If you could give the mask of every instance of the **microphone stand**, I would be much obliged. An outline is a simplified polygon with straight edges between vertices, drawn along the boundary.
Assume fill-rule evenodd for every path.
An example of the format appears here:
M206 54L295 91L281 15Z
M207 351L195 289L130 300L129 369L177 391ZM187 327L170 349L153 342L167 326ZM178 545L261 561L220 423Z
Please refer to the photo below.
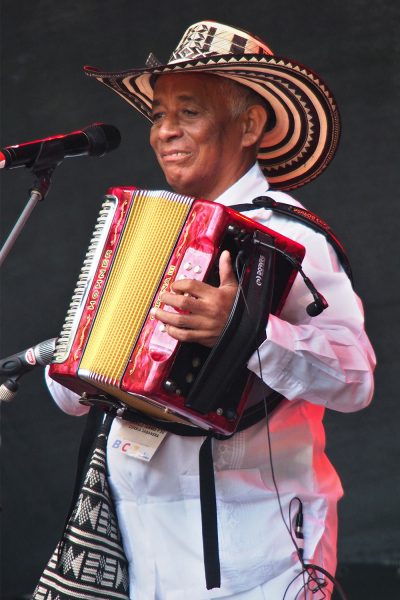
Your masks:
M37 204L45 198L50 187L52 174L56 168L62 161L64 157L64 150L62 141L54 139L42 143L42 146L35 160L30 168L35 177L32 188L29 191L30 195L27 203L0 251L0 266L2 265L23 229L27 221Z

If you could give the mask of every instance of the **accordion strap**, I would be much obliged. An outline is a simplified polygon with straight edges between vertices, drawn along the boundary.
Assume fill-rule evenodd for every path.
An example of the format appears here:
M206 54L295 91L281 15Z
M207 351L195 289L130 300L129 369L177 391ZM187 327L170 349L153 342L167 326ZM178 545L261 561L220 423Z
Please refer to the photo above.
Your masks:
M229 207L239 212L245 212L258 209L261 207L283 215L288 216L307 225L319 233L322 233L334 248L337 254L341 264L353 285L353 276L351 266L345 250L343 246L328 224L316 214L303 208L296 206L276 201L267 196L261 196L256 198L250 203L237 204Z
M108 414L104 419L104 411L99 407L94 404L87 415L85 424L80 443L78 454L76 471L73 491L69 509L65 521L63 530L65 533L69 521L76 505L86 474L88 465L100 428L103 428L102 433L107 439L112 422L114 418L114 414ZM58 557L61 557L63 546L63 541L60 542Z

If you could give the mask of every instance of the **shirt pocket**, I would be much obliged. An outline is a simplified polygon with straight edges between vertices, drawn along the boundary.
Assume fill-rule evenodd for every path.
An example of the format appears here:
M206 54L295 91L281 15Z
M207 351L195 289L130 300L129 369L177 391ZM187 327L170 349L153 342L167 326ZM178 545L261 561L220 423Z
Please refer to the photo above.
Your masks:
M228 469L215 472L215 482L217 499L223 502L256 502L265 499L269 489L265 485L259 468L243 468L241 469Z
M254 501L263 499L268 492L268 488L264 484L259 468L249 468L247 469L231 469L214 471L217 502L244 501ZM200 484L199 475L188 475L184 474L179 476L181 492L183 498L200 498Z

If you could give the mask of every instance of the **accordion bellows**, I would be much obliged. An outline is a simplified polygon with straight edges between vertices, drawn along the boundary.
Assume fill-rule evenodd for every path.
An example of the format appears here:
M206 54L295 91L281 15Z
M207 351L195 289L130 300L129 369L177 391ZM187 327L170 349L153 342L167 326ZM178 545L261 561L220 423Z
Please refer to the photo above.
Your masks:
M264 272L268 262L268 296L271 306L266 309L261 329L265 328L269 310L277 314L282 306L296 273L284 259L276 262L273 247L281 248L301 261L305 252L302 246L219 204L162 191L147 191L128 187L111 189L105 197L58 342L50 372L51 377L78 393L106 394L143 413L163 419L190 423L225 433L233 432L245 404L244 389L233 403L229 401L230 389L237 388L237 381L229 381L229 374L216 375L218 382L226 380L226 401L201 400L192 397L191 388L201 385L202 378L210 377L210 366L204 372L205 364L220 362L216 353L197 344L181 344L167 334L164 327L149 313L153 306L162 306L161 295L176 278L191 277L218 286L217 263L221 251L227 247L234 258L240 257L243 290L248 287L258 293L257 273ZM249 241L256 235L264 235L270 247L261 262L259 247L256 252ZM233 322L227 340L220 345L228 352L231 345L236 353L234 340L237 327ZM241 358L243 365L243 383L248 384L245 363L249 356ZM255 349L247 348L247 355Z
M153 297L175 244L185 218L190 208L190 202L184 201L172 203L162 196L152 196L151 201L144 194L137 194L119 246L96 317L80 368L88 373L92 373L109 384L116 385L121 379L132 350L139 336L143 322L149 310ZM167 203L171 210L166 210Z

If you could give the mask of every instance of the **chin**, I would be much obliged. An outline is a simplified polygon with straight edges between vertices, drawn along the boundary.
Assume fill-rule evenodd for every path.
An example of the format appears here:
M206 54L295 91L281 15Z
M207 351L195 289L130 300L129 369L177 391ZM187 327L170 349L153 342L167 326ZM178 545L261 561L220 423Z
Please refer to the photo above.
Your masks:
M167 179L167 181L170 186L175 193L182 195L194 196L196 195L193 191L193 187L189 184L184 182L178 181L175 179Z

